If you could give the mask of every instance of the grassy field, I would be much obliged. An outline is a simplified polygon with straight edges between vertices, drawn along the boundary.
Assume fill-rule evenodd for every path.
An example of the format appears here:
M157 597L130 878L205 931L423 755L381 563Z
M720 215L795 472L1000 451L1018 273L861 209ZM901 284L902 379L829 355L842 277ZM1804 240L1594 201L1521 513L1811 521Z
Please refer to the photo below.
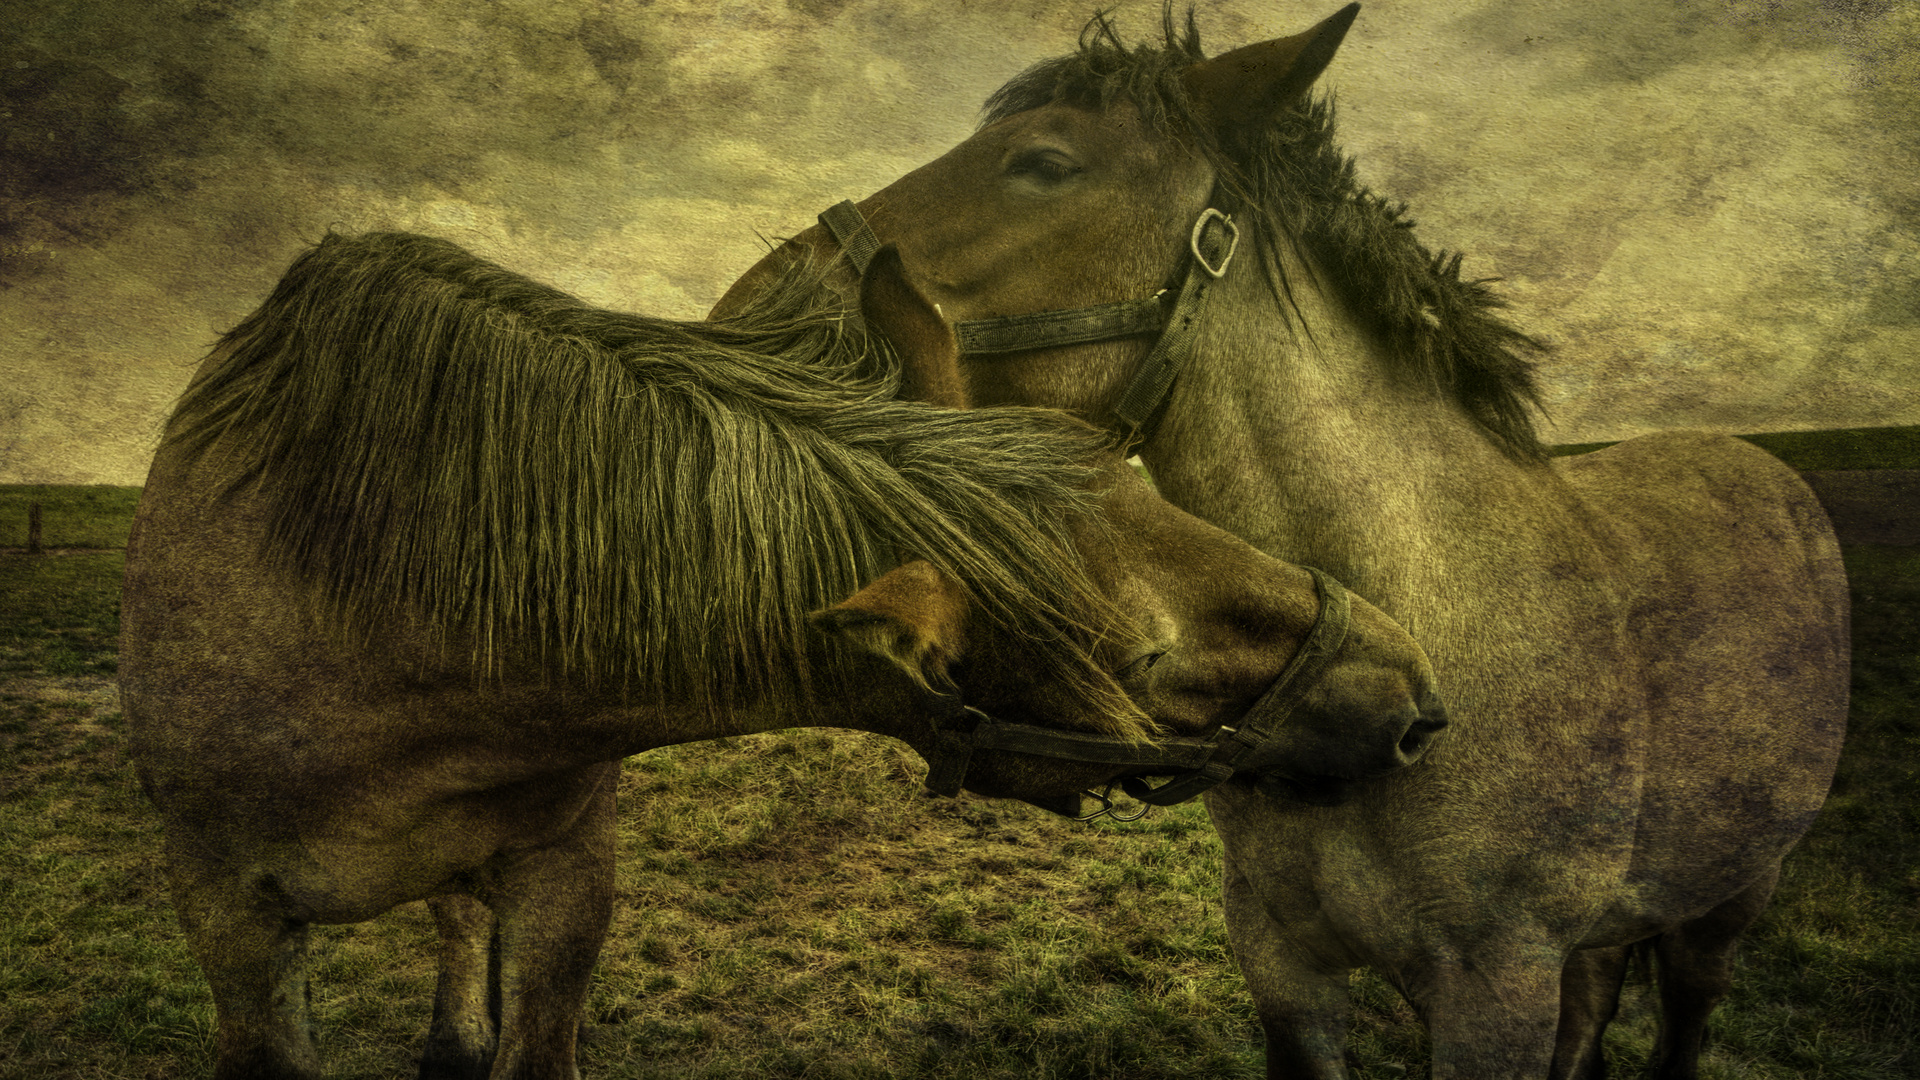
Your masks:
M30 503L40 503L42 511L42 545L51 549L124 547L141 488L100 485L0 485L0 551L10 548L24 548L27 542Z
M594 987L582 1067L591 1078L1207 1078L1260 1076L1261 1056L1249 1002L1230 958L1218 909L1218 845L1202 810L1190 804L1130 825L1077 826L1019 805L929 798L918 792L919 759L895 744L863 735L809 730L672 748L629 759L623 774L618 912ZM112 686L121 552L0 556L0 1078L206 1076L210 1060L211 1001L175 925L159 870L159 828L123 754L125 732ZM1892 1079L1920 1075L1920 776L1920 548L1858 548L1848 553L1856 600L1855 698L1848 746L1828 809L1793 857L1774 905L1749 940L1734 997L1717 1016L1705 1077ZM410 1076L431 1005L430 918L413 904L372 923L316 932L314 1003L332 1076ZM1424 1076L1422 1035L1409 1010L1374 976L1357 975L1355 1049L1367 1078ZM1636 979L1612 1039L1618 1075L1635 1076L1652 1043L1652 990Z

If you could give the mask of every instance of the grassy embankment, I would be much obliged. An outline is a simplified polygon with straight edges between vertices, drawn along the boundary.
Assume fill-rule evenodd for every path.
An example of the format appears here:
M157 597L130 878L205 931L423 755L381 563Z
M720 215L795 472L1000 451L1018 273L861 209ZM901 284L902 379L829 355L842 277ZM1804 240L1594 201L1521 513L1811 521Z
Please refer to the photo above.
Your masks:
M1217 904L1218 845L1199 806L1183 806L1130 825L1076 826L1019 805L933 799L917 793L918 758L878 738L810 730L665 749L628 760L623 777L618 909L593 992L583 1066L589 1077L1257 1077L1262 1059L1249 1003L1229 955ZM0 557L0 1077L203 1077L210 1061L211 1000L171 916L159 863L160 830L124 756L125 728L112 690L121 552ZM1855 697L1848 745L1829 807L1792 858L1774 904L1750 938L1734 996L1718 1015L1704 1076L1875 1080L1920 1075L1911 1033L1920 1029L1920 714L1920 548L1855 548L1848 555L1855 597ZM431 1005L430 919L413 904L366 925L321 928L315 935L314 1002L331 1076L409 1076ZM1355 1049L1369 1078L1423 1075L1421 1033L1410 1012L1375 976L1357 974ZM50 549L121 543L131 503L124 490L57 489L42 494ZM1653 991L1635 979L1611 1041L1622 1075L1632 1075L1651 1045ZM0 488L0 545L22 543L8 532L23 494Z

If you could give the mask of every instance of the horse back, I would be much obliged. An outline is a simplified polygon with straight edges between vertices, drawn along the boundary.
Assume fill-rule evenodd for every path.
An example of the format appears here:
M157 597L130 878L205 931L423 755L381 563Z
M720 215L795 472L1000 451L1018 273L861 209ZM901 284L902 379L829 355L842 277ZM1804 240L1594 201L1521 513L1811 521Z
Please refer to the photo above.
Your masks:
M1763 451L1732 437L1672 432L1635 439L1554 464L1617 542L1630 605L1628 626L1643 662L1649 714L1649 743L1630 889L1610 928L1631 940L1635 920L1664 921L1706 909L1777 861L1810 824L1828 790L1844 733L1849 677L1849 601L1838 543L1823 508L1799 474Z

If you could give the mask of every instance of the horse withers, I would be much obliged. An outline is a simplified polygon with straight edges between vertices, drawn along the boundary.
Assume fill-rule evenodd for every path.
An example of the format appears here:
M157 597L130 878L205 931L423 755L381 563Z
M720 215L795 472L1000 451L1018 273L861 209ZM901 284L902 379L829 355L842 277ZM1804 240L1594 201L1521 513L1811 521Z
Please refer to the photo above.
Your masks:
M1331 105L1308 95L1359 11L1353 4L1309 31L1206 58L1191 17L1156 44L1128 49L1103 17L1088 25L1078 53L1035 66L992 95L977 133L952 151L796 237L734 286L717 311L745 301L795 253L892 244L910 277L954 323L962 350L949 369L918 380L953 404L1029 403L1063 408L1113 428L1139 451L1164 496L1270 554L1327 569L1408 629L1432 657L1455 727L1424 760L1323 805L1271 785L1229 782L1207 796L1224 843L1227 926L1267 1035L1269 1076L1343 1078L1348 970L1371 965L1402 991L1430 1029L1434 1077L1595 1077L1605 1070L1600 1041L1636 942L1657 954L1662 1016L1656 1068L1667 1079L1694 1075L1709 1012L1728 989L1737 938L1766 905L1784 857L1821 807L1842 744L1848 692L1848 598L1836 541L1819 503L1793 470L1735 438L1683 433L1646 436L1588 456L1549 460L1533 429L1535 340L1498 318L1499 297L1417 242L1402 207L1361 187L1333 138Z
M1310 577L1088 465L1105 437L1059 414L1017 409L958 412L892 400L901 374L800 276L727 323L679 323L596 310L434 239L389 234L326 240L298 260L265 304L222 340L195 376L156 455L130 540L120 674L135 766L165 825L165 867L181 921L215 996L217 1077L313 1077L322 1071L305 990L306 927L369 919L402 902L430 898L443 937L434 1018L420 1065L425 1077L573 1077L579 1013L610 916L617 759L653 747L808 722L895 735L937 760L945 749L933 716L955 697L977 714L1141 746L1219 728L1258 703L1321 616ZM1437 721L1427 660L1396 625L1355 601L1351 633L1293 722L1379 746L1370 763L1416 759ZM969 784L1051 805L1118 773L989 746L973 757ZM1311 740L1275 746L1287 769L1340 774L1350 757Z

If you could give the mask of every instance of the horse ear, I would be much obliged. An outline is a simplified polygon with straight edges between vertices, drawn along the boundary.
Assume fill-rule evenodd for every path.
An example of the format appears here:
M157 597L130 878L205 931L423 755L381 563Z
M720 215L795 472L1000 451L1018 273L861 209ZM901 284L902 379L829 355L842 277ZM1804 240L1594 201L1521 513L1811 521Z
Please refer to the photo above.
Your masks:
M937 308L908 280L896 246L887 245L876 251L861 278L860 307L867 324L885 336L903 362L902 398L927 402L950 408L967 408L969 403L959 369L959 353L956 335Z
M1329 64L1360 9L1360 3L1351 3L1306 32L1234 49L1187 69L1181 76L1188 95L1218 134L1233 142L1233 136L1269 123L1275 115L1305 93Z
M924 688L950 686L949 666L963 654L969 602L965 589L930 564L917 559L890 570L846 600L809 616L814 627L837 637L853 649L892 661Z

